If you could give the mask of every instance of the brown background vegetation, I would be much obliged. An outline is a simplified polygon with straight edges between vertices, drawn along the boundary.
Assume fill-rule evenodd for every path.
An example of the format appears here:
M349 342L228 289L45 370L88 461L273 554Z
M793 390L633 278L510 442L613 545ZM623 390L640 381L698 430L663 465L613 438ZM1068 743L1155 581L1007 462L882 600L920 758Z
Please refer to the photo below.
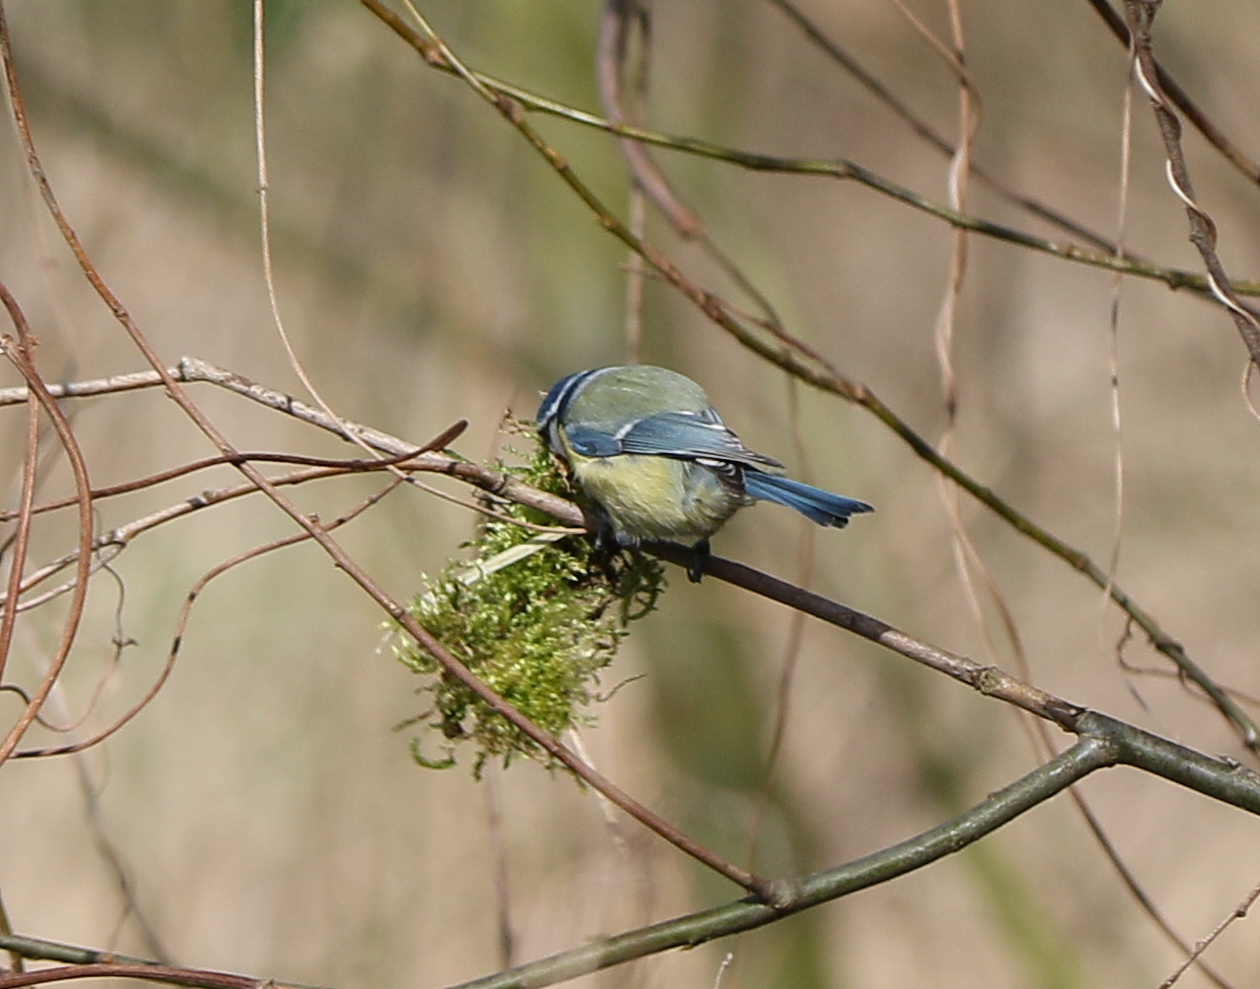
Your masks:
M342 986L442 985L499 967L493 848L502 842L517 961L731 897L734 892L648 835L617 845L593 796L526 763L477 784L464 771L421 771L391 726L416 712L415 679L380 648L379 614L312 546L255 560L211 585L195 609L175 674L153 704L115 739L82 757L6 764L0 806L0 887L15 929L56 940L147 953L95 838L99 827L125 859L142 912L180 963ZM279 304L306 369L342 415L421 442L461 416L472 424L457 447L477 460L497 451L502 410L531 415L540 390L568 371L622 359L623 251L510 128L457 81L430 69L357 3L269 3L266 109ZM7 4L19 72L50 179L98 266L167 360L189 353L297 393L267 309L257 232L248 4L44 1ZM725 951L737 952L724 986L1154 986L1180 959L1125 892L1063 797L979 845L919 873L741 938L648 961L582 984L711 986ZM1245 353L1226 315L1201 299L1133 278L1124 284L1119 334L1125 497L1119 579L1221 682L1258 693L1256 648L1258 432L1238 389ZM717 552L796 578L804 538L813 539L813 587L947 648L1012 666L1005 644L990 654L968 608L934 474L874 419L759 362L660 282L648 282L643 357L695 376L749 445L788 460L797 475L878 505L844 532L817 532L773 506L742 513L717 539ZM836 631L805 624L783 752L771 778L758 864L770 875L812 870L883 847L956 813L1035 764L1014 713ZM957 325L958 463L1034 519L1105 564L1115 528L1108 352L1111 275L975 237ZM854 183L753 172L658 151L672 178L797 333L932 439L945 425L932 333L948 274L951 229ZM647 674L606 704L584 742L601 770L703 840L741 861L756 811L791 615L730 587L674 580L659 613L637 627L609 680ZM848 158L943 202L947 167L765 3L692 0L655 7L650 123L656 129L784 155ZM1007 181L1109 234L1116 228L1125 54L1086 5L1014 2L967 7L968 61L984 106L974 157ZM962 514L1016 619L1037 685L1214 753L1244 754L1223 720L1172 680L1126 675L1115 658L1124 623L1077 574L964 498ZM119 600L127 648L89 722L104 725L144 690L165 658L183 596L219 560L293 530L268 504L246 500L161 528L130 547L92 592L87 624L51 709L58 720L82 712L109 663ZM1260 875L1253 818L1124 769L1083 785L1112 839L1171 922L1192 941L1228 914ZM86 286L38 203L11 128L0 130L0 271L31 317L49 381L139 370L142 362ZM470 64L538 93L594 111L592 4L437 0L424 11ZM1161 12L1155 41L1166 65L1225 129L1260 153L1255 121L1260 26L1252 5L1203 0ZM812 4L812 16L942 132L954 133L958 89L940 62L889 3ZM398 492L339 537L396 596L412 594L472 533L472 514L416 491ZM123 480L213 452L156 392L68 405L97 484ZM1196 269L1183 211L1163 182L1163 151L1144 100L1136 99L1128 243L1163 263ZM1188 159L1233 275L1260 270L1256 189L1191 135ZM343 445L204 387L193 393L239 447L343 456ZM625 210L625 168L610 138L555 119L533 121L615 210ZM102 530L234 478L228 470L98 506ZM8 676L33 683L60 625L53 606L21 625ZM1250 920L1224 936L1210 961L1244 986L1260 967ZM332 518L372 488L357 478L301 490L302 507ZM702 254L651 222L648 235L703 284L729 289ZM14 502L25 415L0 416L0 461ZM974 185L969 211L1048 234L1048 229ZM64 551L74 540L71 520L39 530L33 561ZM69 473L50 464L40 496L70 494ZM947 34L943 5L919 4L919 15ZM1137 640L1125 655L1140 666L1163 665ZM79 788L83 771L100 797L94 818Z

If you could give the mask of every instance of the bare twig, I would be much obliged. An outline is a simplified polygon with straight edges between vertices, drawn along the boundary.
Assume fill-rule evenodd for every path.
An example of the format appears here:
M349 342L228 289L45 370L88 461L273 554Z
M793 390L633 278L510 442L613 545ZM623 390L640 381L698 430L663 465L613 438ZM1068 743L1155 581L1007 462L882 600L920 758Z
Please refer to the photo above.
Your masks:
M1260 164L1246 154L1214 123L1166 70L1156 61L1153 65L1154 79L1159 88L1186 117L1210 144L1214 147L1242 174L1252 182L1260 184ZM1108 0L1086 0L1103 20L1116 38L1127 48L1132 42L1130 31L1124 20L1111 6Z
M355 562L316 519L300 510L250 462L239 462L233 466L317 543L329 557L370 597L453 677L542 749L645 826L723 876L770 901L778 895L773 885L732 865L670 824L589 766L562 743L517 711L449 652ZM239 457L239 453L187 394L130 315L126 307L103 280L57 202L31 136L8 45L8 31L0 1L0 33L11 102L30 172L53 219L88 281L153 370L158 374L166 391L183 413L224 456ZM86 531L79 562L86 583L91 530ZM6 756L21 734L15 730L0 757ZM88 486L85 474L80 482L86 506ZM458 473L460 465L450 460L447 473ZM41 387L37 381L28 380L32 387ZM235 381L247 386L243 379L232 376ZM358 437L371 445L369 437Z
M6 593L8 600L16 600L27 558L32 523L39 435L39 403L28 399L27 433L22 468L19 506L12 515L18 522L13 538ZM33 361L33 349L25 318L6 286L0 283L0 294L18 331L18 340L15 350L27 364ZM16 626L16 614L9 608L0 621L0 681L2 681Z
M7 287L0 284L0 298L18 330L21 345L14 347L7 337L0 340L0 349L23 376L42 410L51 420L72 472L79 502L78 557L71 601L59 644L29 702L0 743L0 764L7 760L38 715L67 660L82 618L90 570L89 552L92 541L92 515L89 478L85 459L65 416L49 394L34 363L32 341L24 316ZM3 57L7 83L12 94L15 86L2 2L0 2L0 53ZM5 627L11 630L15 615L5 614ZM26 478L27 491L33 484L33 475Z
M1260 896L1260 885L1256 885L1249 892L1229 914L1205 937L1196 943L1186 959L1167 977L1160 984L1158 989L1170 989L1193 964L1201 962L1201 956L1230 925L1245 917Z
M670 135L633 126L613 124L598 116L544 98L486 74L466 69L469 78L485 93L502 102L499 110L519 117L524 110L547 113L622 137L685 153L722 161L750 170L809 175L853 181L961 229L1085 265L1164 282L1168 287L1210 294L1208 280L1199 273L1152 264L1135 257L1118 258L1112 250L1097 251L1036 236L1024 231L954 211L845 158L820 159L783 157L733 148L693 137ZM444 54L422 37L379 0L359 0L436 69L454 73ZM1260 295L1260 281L1235 281L1230 286L1239 295ZM554 151L553 164L563 160Z
M130 964L121 962L102 962L93 964L73 964L8 975L0 978L0 986L9 989L85 979L131 979L204 989L257 989L261 985L274 986L278 989L285 989L295 984L204 970L174 967L155 963Z
M647 242L635 236L575 173L563 156L549 146L525 120L519 103L456 61L448 48L434 40L419 39L422 43L412 42L426 57L456 71L480 97L494 107L556 171L608 231L640 255L670 284L741 344L809 384L860 405L886 425L918 455L1021 532L1089 578L1100 588L1110 587L1110 598L1145 631L1154 647L1170 659L1189 680L1201 688L1238 731L1245 746L1260 752L1260 728L1157 622L1123 591L1091 558L1040 527L943 456L864 385L842 375L822 356L774 326L761 328L770 332L771 340L747 326L725 300L692 282L673 261ZM374 0L360 0L404 38L419 36ZM952 212L933 207L933 213Z
M957 154L957 148L908 107L893 91L859 63L853 56L830 37L791 0L767 0L781 10L813 43L910 128L913 133L936 150L950 158ZM1107 252L1117 253L1115 245L1101 234L1061 212L1030 196L1017 192L974 161L969 161L968 166L971 174L1001 196L1031 214ZM1138 259L1140 255L1124 252L1123 256Z
M275 551L303 542L310 538L307 533L298 533L248 550L216 565L196 581L185 598L177 624L175 635L163 666L155 680L140 698L126 712L105 728L88 738L66 745L25 750L15 753L15 758L40 758L81 752L98 744L116 733L142 711L155 698L170 676L180 651L193 605L210 582L241 564ZM330 531L340 528L377 503L387 494L401 483L400 479L394 478L385 487L325 526Z
M639 0L606 0L600 22L596 61L596 75L601 103L608 120L613 126L638 122L625 109L623 97L623 80L632 28L637 25L645 48L649 32L649 13ZM694 237L701 231L701 223L694 210L678 196L643 143L623 138L618 143L636 183L683 236Z
M91 492L94 501L142 490L213 467L237 464L241 462L295 464L326 468L317 472L303 472L303 476L331 476L347 473L379 471L402 464L419 453L434 448L427 446L421 450L413 450L381 459L365 460L347 460L304 456L299 454L260 452L242 452L238 454L203 458L143 477L100 488L93 488ZM38 515L67 507L76 503L74 498L63 498L37 505L32 508L32 514ZM467 427L467 420L460 420L442 435L447 440L444 446ZM0 511L0 522L11 521L19 516L17 511Z
M1252 365L1260 367L1260 319L1240 302L1216 251L1217 234L1215 224L1208 212L1197 202L1181 143L1181 125L1173 106L1161 87L1159 72L1152 49L1151 28L1161 0L1124 0L1133 38L1136 74L1151 103L1165 148L1167 178L1172 190L1185 207L1190 227L1190 239L1202 257L1211 293L1229 312L1248 351Z

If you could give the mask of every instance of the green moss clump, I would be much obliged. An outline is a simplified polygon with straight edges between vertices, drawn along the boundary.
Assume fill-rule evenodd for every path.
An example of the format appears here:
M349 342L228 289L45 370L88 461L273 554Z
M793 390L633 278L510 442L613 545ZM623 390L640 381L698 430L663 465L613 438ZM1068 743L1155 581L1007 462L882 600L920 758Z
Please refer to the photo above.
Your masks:
M626 635L628 623L652 611L665 580L660 563L636 553L598 559L592 541L584 535L554 536L496 518L488 518L479 537L470 543L472 562L453 562L408 605L408 612L493 690L538 725L554 735L595 720L587 707L601 698L598 679ZM439 768L455 765L456 744L465 742L475 751L474 774L479 775L489 757L502 757L505 766L522 754L553 767L549 756L462 684L448 676L437 661L402 634L394 650L404 664L427 680L421 691L431 697L431 706L407 725L422 725L426 732L412 741L413 754L422 765ZM541 444L531 460L519 468L499 463L498 468L533 486L565 496L573 496L567 481ZM513 504L496 507L496 514L536 525L554 525L554 521L536 510ZM441 737L439 758L424 754L425 742L435 732Z

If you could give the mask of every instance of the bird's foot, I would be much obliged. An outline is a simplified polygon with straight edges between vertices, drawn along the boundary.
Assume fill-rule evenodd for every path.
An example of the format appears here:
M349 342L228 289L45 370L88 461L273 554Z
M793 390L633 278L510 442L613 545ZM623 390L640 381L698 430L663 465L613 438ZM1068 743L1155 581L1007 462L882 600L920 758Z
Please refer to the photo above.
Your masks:
M706 563L710 554L710 544L708 539L702 539L692 547L691 557L687 567L687 578L693 583L699 583L703 577Z

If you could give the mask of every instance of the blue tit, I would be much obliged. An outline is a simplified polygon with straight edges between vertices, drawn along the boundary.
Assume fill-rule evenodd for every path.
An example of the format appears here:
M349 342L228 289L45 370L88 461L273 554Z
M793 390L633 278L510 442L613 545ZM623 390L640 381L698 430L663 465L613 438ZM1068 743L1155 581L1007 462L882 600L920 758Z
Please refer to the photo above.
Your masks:
M634 365L593 369L569 375L554 385L541 404L534 423L552 452L567 462L574 479L592 503L600 542L610 537L621 547L635 547L642 541L674 542L694 549L688 573L693 582L700 580L711 537L738 509L757 501L770 501L792 508L821 526L844 527L852 514L874 511L871 505L786 478L778 461L748 449L724 423L700 386L681 374L656 366Z

